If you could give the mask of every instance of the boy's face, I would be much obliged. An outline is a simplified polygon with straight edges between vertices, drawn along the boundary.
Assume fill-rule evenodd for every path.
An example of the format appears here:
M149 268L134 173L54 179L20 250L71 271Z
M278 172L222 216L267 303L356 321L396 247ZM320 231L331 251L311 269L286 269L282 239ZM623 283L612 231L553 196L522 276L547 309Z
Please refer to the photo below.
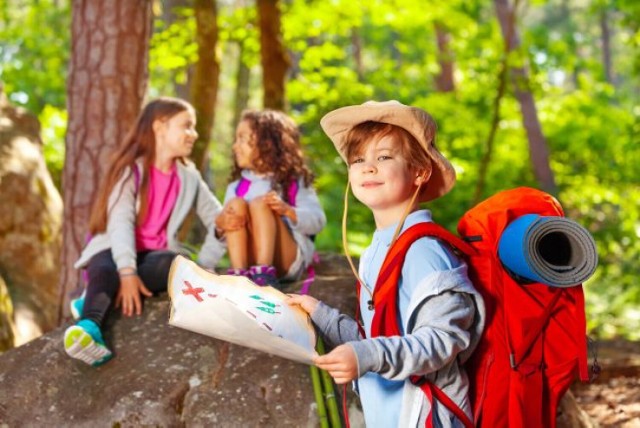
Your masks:
M372 210L379 227L384 225L380 221L390 224L399 220L418 183L416 171L410 168L401 150L401 143L391 134L378 139L373 139L364 145L361 152L353 155L349 162L349 176L355 197Z

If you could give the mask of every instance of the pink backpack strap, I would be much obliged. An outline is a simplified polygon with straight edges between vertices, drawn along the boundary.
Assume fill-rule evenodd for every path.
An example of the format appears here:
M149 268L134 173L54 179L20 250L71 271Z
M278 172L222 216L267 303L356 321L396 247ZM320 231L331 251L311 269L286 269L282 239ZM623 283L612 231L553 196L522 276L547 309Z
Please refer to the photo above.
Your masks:
M243 177L242 177L236 187L235 192L236 196L240 198L244 198L244 196L248 193L251 183L251 181Z
M290 205L295 207L296 205L296 199L299 188L297 180L293 180L290 185L287 191L288 200Z

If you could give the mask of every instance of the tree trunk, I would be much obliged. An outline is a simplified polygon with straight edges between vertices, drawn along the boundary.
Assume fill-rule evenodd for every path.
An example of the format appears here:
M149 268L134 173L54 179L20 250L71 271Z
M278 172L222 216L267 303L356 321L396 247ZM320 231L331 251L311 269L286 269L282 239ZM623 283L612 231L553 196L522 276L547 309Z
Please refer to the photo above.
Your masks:
M440 67L440 71L435 81L437 90L440 92L451 92L455 90L453 53L449 45L450 35L445 25L440 22L436 22L435 25L436 36L438 51L438 60Z
M534 174L542 190L555 195L557 191L554 176L549 163L549 153L545 137L544 137L538 117L534 98L529 88L529 80L528 73L524 65L511 68L511 76L514 87L514 93L520 105L525 130L528 138L530 155ZM519 38L515 24L515 7L511 7L508 0L494 0L495 6L503 37L507 47L507 51L511 52L518 49L520 44Z
M612 66L611 41L610 43L611 35L611 31L609 25L609 18L606 7L602 5L600 12L600 26L601 32L602 54L603 67L605 80L610 84L614 84L614 78Z
M478 179L476 183L476 188L474 194L473 205L477 204L482 200L489 166L490 165L493 153L495 138L501 118L500 115L500 109L505 93L508 71L509 71L508 54L505 46L505 51L500 66L500 70L498 78L498 86L496 95L493 102L492 111L492 119L489 133L484 153L480 161Z
M60 322L69 315L68 300L72 291L80 287L80 272L72 268L85 244L90 212L96 191L107 167L111 154L132 126L140 110L148 78L148 49L152 25L151 0L114 0L107 2L96 0L74 0L72 8L72 48L68 81L68 112L69 116L63 177L64 203L65 207L59 300L61 304Z
M197 114L197 122L196 129L199 135L192 153L192 158L201 171L206 172L208 164L208 151L214 119L220 67L216 57L216 48L218 36L217 13L215 0L196 0L194 8L196 21L196 40L198 48L198 59L194 67L191 85L191 99Z
M353 27L351 30L351 41L353 52L353 57L356 69L356 72L358 77L358 81L363 81L364 77L364 68L362 56L362 38L360 34L359 28Z
M236 81L234 111L233 123L231 128L233 131L239 122L242 111L246 109L248 105L249 97L250 69L246 64L244 56L245 46L244 41L240 41L237 43L238 47L238 62L236 74Z
M263 75L263 87L264 95L263 104L265 108L280 110L285 110L286 105L285 88L285 78L290 65L290 60L281 38L280 12L278 6L278 0L257 0L260 33L261 53L261 60Z

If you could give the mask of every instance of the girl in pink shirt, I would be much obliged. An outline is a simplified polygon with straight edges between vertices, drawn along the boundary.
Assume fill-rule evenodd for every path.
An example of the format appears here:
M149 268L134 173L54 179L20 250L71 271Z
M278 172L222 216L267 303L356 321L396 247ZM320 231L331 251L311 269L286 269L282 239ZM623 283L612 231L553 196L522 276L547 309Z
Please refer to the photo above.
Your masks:
M171 98L159 98L146 105L131 131L117 150L95 201L90 220L91 238L75 265L88 273L88 283L80 320L65 331L64 346L68 355L94 366L100 365L111 359L112 353L103 340L101 328L112 306L120 307L124 316L140 315L142 311L142 297L166 290L170 265L177 254L185 251L177 238L178 231L193 207L209 230L199 255L199 264L212 269L226 249L216 237L213 221L221 211L221 205L211 192L198 171L187 159L197 138L195 113L193 107L183 100Z

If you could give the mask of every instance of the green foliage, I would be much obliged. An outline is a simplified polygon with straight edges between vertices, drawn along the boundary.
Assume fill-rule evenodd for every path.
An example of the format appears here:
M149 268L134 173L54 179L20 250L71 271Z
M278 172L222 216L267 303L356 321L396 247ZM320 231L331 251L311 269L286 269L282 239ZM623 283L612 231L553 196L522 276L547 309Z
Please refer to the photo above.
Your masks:
M291 114L301 127L305 152L316 175L316 186L330 222L315 242L321 250L341 251L342 211L347 168L318 124L322 116L333 109L370 100L395 99L427 109L439 123L438 147L453 162L459 180L453 192L429 204L436 220L453 230L462 213L470 208L479 176L479 168L490 130L504 45L492 2L460 0L441 2L338 0L281 0L283 39L293 60L287 91ZM640 209L636 201L640 198L640 107L638 103L640 59L640 3L634 0L536 0L519 9L518 24L522 46L508 58L511 64L528 68L531 89L550 152L550 161L566 213L589 229L597 241L601 265L586 286L590 330L602 337L617 335L640 338L640 288L634 281L640 274ZM61 168L64 125L64 72L69 52L68 35L57 30L70 26L69 2L0 0L0 77L9 96L41 116L48 164L55 176ZM237 71L239 60L251 68L249 107L261 106L259 43L255 3L218 3L220 80L212 156L213 183L220 197L230 164ZM188 71L196 56L194 11L187 6L175 12L170 23L157 16L150 54L150 96L187 94ZM484 198L500 190L523 185L536 186L520 110L510 83L500 108L500 121L483 194ZM351 253L358 255L368 243L374 226L370 212L351 196L349 201L348 238ZM442 25L450 37L451 56L455 66L455 92L438 92L435 81L440 69L435 25ZM600 17L606 15L611 31L613 81L606 83L602 61Z
M65 136L67 124L67 114L66 110L57 108L51 105L46 105L40 114L38 118L41 125L41 132L43 143L43 151L47 167L57 188L61 191L62 187L61 182L65 156Z
M37 1L15 0L0 0L0 81L4 83L4 90L12 102L26 107L35 114L39 114L47 104L62 109L65 105L65 86L66 72L70 49L69 44L69 31L71 19L69 0L41 0Z
M193 9L185 7L173 10L171 15L175 21L168 23L157 17L154 21L154 32L150 41L149 64L150 70L152 70L150 82L150 92L152 97L167 95L175 95L177 86L187 84L188 78L189 66L197 61L197 46L195 42L195 21Z

